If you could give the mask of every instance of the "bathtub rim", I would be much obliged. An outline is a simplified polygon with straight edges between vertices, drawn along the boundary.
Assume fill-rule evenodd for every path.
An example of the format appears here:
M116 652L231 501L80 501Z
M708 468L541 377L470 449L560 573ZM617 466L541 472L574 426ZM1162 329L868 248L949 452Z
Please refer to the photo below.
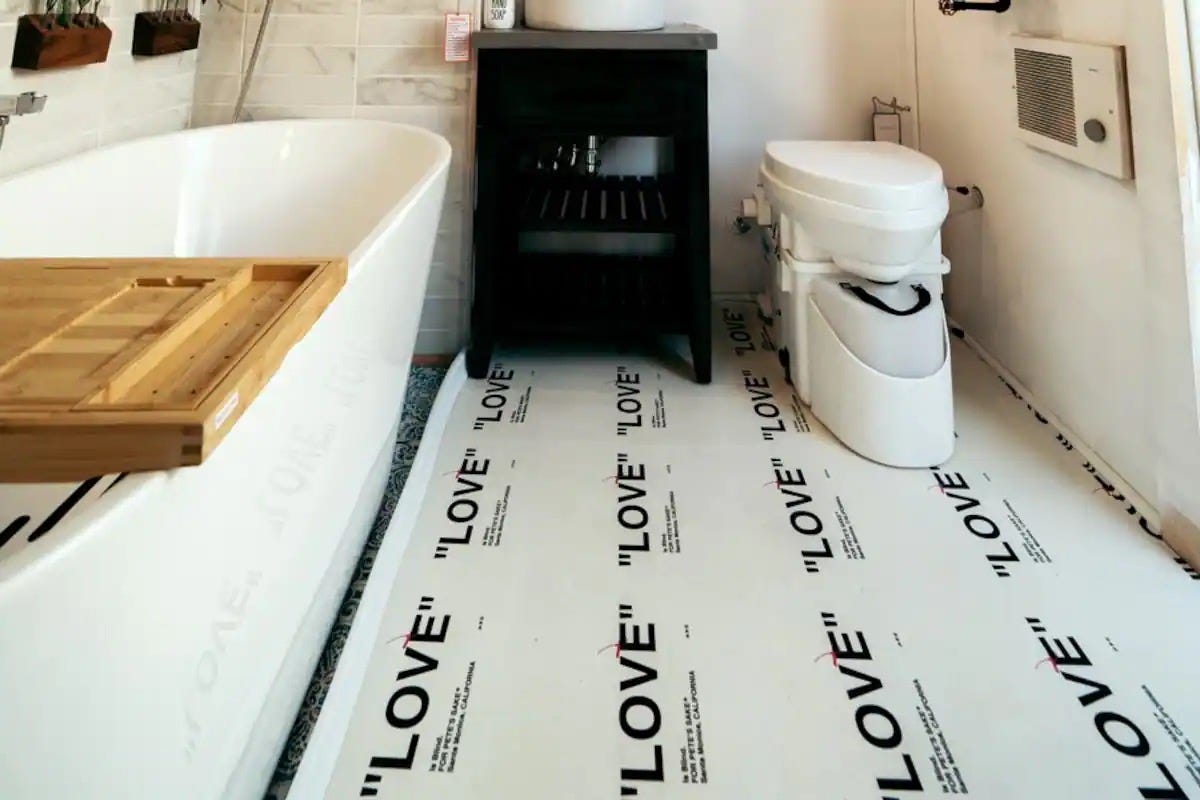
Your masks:
M40 173L57 169L75 162L146 144L151 141L210 137L241 129L264 129L274 127L305 127L309 128L336 127L354 127L408 130L439 141L444 145L446 162L448 163L451 151L449 141L439 133L413 124L393 121L344 117L340 118L292 118L250 121L193 127L167 132L154 134L106 144L0 176L0 190L10 183L36 176Z
M350 253L325 254L321 257L346 257L349 263L348 284L355 279L361 265L369 259L387 232L412 210L449 170L453 149L445 137L427 129L405 123L376 120L339 119L288 119L218 125L159 134L104 146L17 173L0 177L0 194L18 181L37 177L40 173L69 167L73 163L136 147L152 140L181 140L228 135L247 126L257 129L300 127L305 128L356 128L415 133L434 144L435 156L424 171L380 218ZM92 504L62 521L56 539L73 539L89 530L98 531L117 523L156 487L161 491L179 469L169 469L131 473L110 488ZM55 547L28 558L18 557L0 560L0 599L9 592L13 592L56 562L68 548Z
M407 211L432 183L448 170L453 153L450 143L443 135L416 125L394 121L348 118L305 119L301 118L228 123L173 131L108 144L0 177L0 193L21 181L34 180L46 173L142 146L149 142L177 140L183 145L194 139L229 137L236 131L244 129L260 130L297 128L316 129L354 128L399 131L415 134L431 142L437 149L436 157L419 180L413 183L390 210L382 216L375 226L349 253L325 253L321 256L348 257L352 275L357 262L370 252L390 222Z

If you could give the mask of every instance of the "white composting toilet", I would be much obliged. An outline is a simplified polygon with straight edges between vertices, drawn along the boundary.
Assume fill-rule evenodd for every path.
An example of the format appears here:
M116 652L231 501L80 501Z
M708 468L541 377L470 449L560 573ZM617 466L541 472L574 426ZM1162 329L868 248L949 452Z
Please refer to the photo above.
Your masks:
M949 340L942 298L942 278L950 269L941 252L940 229L948 213L948 197L941 168L933 159L901 145L879 142L810 142L768 143L761 171L762 193L769 208L759 210L759 221L769 220L777 271L776 303L782 319L784 345L789 349L792 380L802 400L843 443L868 459L891 466L919 468L940 465L952 456L955 438Z

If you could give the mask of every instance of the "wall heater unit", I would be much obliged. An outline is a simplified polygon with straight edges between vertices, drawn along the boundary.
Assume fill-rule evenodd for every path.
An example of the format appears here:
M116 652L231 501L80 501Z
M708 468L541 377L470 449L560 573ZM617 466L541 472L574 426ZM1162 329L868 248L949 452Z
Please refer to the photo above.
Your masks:
M1014 35L1013 41L1019 138L1031 146L1054 154L1120 179L1132 179L1134 175L1128 93L1124 47L1099 45Z

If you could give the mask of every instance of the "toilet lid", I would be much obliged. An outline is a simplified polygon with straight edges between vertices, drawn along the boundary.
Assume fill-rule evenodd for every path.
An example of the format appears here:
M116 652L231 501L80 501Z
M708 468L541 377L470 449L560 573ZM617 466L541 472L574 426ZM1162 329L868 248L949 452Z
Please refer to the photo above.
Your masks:
M801 141L797 142L772 142L767 145L765 168L780 182L796 190L844 204L880 211L915 211L944 204L946 191L942 169L935 160L915 150L888 142L848 142Z

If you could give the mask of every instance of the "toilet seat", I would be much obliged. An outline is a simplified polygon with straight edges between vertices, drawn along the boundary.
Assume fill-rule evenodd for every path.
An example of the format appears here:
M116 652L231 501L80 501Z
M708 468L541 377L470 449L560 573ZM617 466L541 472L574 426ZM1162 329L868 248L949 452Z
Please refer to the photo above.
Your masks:
M929 205L914 209L900 210L886 210L854 205L799 189L784 182L764 167L763 176L777 203L802 218L812 215L828 219L885 231L923 230L932 225L939 226L948 214L949 200L944 187L936 198L932 198Z
M760 170L762 187L780 222L780 245L802 261L831 261L847 272L873 281L894 282L937 262L936 241L950 207L941 167L930 157L893 143L867 142L790 141L768 143Z
M943 172L938 162L919 152L903 146L886 142L777 141L767 144L763 170L784 187L843 205L883 212L928 211L947 204Z

